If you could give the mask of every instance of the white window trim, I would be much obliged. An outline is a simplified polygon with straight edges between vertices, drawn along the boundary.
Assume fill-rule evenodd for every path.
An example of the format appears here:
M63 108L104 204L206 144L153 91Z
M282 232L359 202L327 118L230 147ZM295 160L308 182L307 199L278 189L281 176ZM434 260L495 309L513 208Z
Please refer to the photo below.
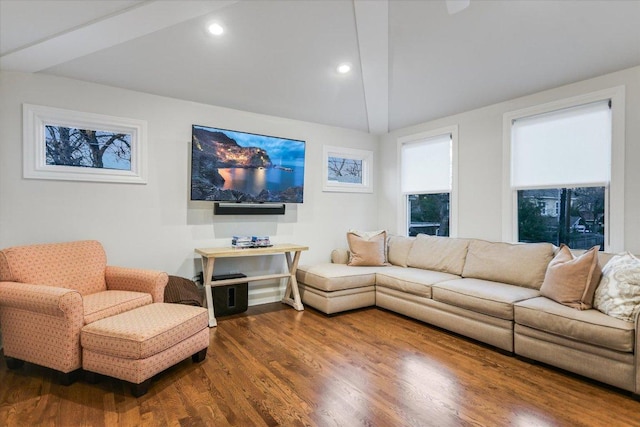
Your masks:
M449 237L457 237L458 233L458 125L454 125L397 138L397 150L398 168L397 173L398 193L399 195L397 203L398 208L397 223L398 234L408 235L407 226L408 210L407 195L401 191L401 185L402 147L404 144L411 143L447 134L451 134L452 146L452 178L449 202L450 203L449 210L450 219L449 230Z
M611 180L605 193L608 198L605 202L608 206L605 233L607 237L605 244L605 252L620 252L624 250L624 163L625 141L625 85L612 88L505 113L503 117L503 158L502 223L502 240L508 242L516 242L518 234L517 211L517 200L516 191L511 188L511 131L513 121L520 118L549 112L588 103L611 99L612 103L612 129ZM579 187L589 186L584 184Z

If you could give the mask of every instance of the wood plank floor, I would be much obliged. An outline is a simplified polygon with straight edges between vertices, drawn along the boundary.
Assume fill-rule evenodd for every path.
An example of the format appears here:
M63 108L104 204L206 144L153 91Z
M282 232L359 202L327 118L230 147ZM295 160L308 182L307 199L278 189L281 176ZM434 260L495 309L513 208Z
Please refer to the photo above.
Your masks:
M8 371L4 361L0 362L0 425L15 426L55 425L66 426L354 426L640 426L640 404L623 392L543 366L530 364L474 342L392 313L373 308L328 317L311 309L299 313L281 303L250 307L248 313L219 319L218 327L210 330L211 342L207 358L202 364L193 364L189 359L156 376L148 393L137 400L120 381L108 378L95 385L81 380L67 387L57 384L50 370L28 364L19 370Z

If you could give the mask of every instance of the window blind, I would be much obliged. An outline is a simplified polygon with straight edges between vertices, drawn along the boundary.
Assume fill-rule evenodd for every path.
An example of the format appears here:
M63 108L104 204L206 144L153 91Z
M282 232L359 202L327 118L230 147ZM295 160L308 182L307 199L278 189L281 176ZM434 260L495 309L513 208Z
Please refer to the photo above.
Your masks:
M401 147L401 191L406 194L451 192L452 178L451 156L452 146L452 139L450 134L446 134L413 142L404 143Z
M513 188L530 188L552 186L573 186L584 184L608 183L610 178L612 127L609 100L605 100L515 120L512 125L511 162L511 182Z

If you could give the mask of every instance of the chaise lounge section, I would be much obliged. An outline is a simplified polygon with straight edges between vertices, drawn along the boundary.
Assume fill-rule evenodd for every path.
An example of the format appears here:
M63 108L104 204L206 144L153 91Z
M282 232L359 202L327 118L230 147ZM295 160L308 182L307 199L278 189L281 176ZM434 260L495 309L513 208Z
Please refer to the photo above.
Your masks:
M547 243L519 244L419 235L415 238L392 236L388 239L387 258L380 266L350 266L348 250L333 250L331 263L298 267L297 277L303 302L327 314L375 305L489 344L503 351L548 364L630 391L637 397L640 391L638 316L631 322L621 320L594 309L578 310L543 296L540 290L550 263L558 251L557 247ZM600 253L600 265L604 265L613 255Z

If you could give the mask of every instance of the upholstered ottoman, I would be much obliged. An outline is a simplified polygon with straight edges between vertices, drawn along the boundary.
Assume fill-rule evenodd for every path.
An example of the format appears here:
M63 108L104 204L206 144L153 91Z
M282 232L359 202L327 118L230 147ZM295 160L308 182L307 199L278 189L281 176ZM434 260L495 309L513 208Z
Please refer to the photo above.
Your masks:
M95 380L95 373L113 377L130 382L132 386L132 394L137 397L146 393L152 377L158 373L190 356L195 363L204 360L209 343L208 313L205 308L177 304L155 303L147 305L110 317L102 319L84 326L81 331L82 365L90 380Z

